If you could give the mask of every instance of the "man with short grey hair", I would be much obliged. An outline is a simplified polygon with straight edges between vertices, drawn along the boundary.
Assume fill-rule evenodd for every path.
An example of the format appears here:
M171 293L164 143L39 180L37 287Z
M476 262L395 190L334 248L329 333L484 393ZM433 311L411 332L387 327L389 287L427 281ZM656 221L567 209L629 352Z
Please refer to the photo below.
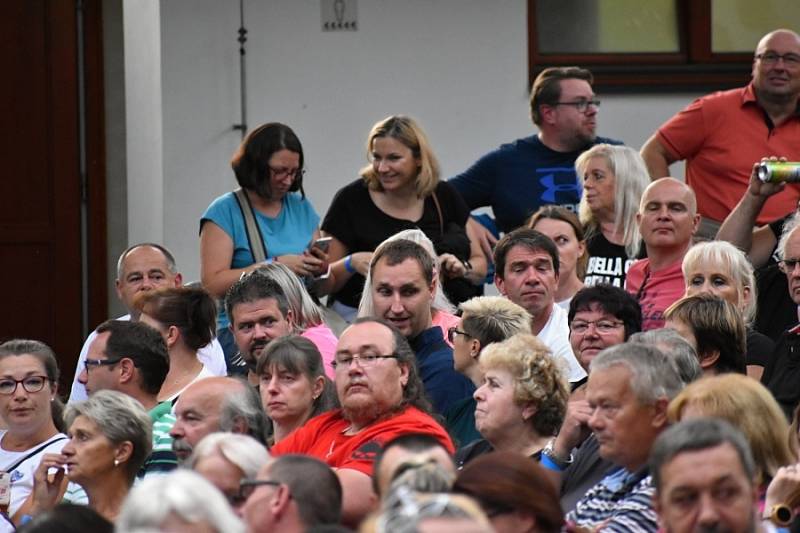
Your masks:
M666 411L669 401L677 395L683 385L673 362L656 348L640 344L621 344L606 349L593 359L585 395L592 413L588 423L599 444L599 455L618 467L587 492L567 516L569 524L585 528L602 528L608 531L635 531L656 532L658 528L652 501L654 490L647 466L647 460L653 443L668 423Z
M187 460L200 440L207 435L214 432L228 432L246 434L265 445L266 433L266 420L259 396L251 386L239 379L227 377L211 377L194 382L183 391L174 406L176 421L170 432L173 442L173 448L180 464Z
M115 320L125 321L138 318L139 312L135 309L134 302L139 293L167 287L180 287L182 283L182 275L178 272L174 257L165 247L154 243L140 243L131 246L121 253L117 265L117 278L115 282L117 297L129 313ZM91 346L97 335L94 330L86 339L79 355L69 399L69 403L86 400L88 396L85 386L79 379ZM226 375L226 365L221 346L216 339L198 351L198 357L209 370L216 375Z
M800 349L800 323L784 332L778 341L765 369L761 380L767 387L781 406L788 419L792 418L794 410L800 401L800 389L796 385L800 379L800 368L796 363L794 353ZM800 247L800 225L786 229L778 244L779 266L787 279L789 294L800 310ZM793 322L797 323L797 316L793 316Z
M757 531L757 515L759 491L756 481L756 467L748 444L743 435L726 421L712 418L698 418L681 422L662 433L654 444L649 463L655 489L655 505L662 528L671 533L680 533L698 531L724 531L734 533L749 533ZM792 513L791 509L785 506L776 505L777 512ZM772 510L766 509L764 514L770 514Z

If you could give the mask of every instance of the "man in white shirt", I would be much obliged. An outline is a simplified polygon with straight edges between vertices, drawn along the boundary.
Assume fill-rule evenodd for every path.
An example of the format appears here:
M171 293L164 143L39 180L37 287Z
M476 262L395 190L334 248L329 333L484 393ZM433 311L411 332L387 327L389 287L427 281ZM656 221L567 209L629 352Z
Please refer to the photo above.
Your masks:
M552 352L554 357L563 361L565 371L570 382L577 382L587 376L575 358L570 345L567 311L554 303L554 297L559 277L559 259L557 247L551 239L538 231L526 228L520 228L505 235L497 244L494 251L495 275L495 284L501 294L528 311L532 315L531 330Z
M121 254L117 264L116 292L118 297L129 313L116 320L129 320L138 318L133 304L136 297L140 292L166 287L177 287L182 285L182 275L178 272L173 255L163 246L152 243L140 243L130 247ZM216 375L227 375L224 355L218 342L215 338L210 344L205 346L198 351L198 358ZM69 402L83 401L88 398L85 386L77 380L83 368L90 346L96 337L94 330L87 338L81 350L76 366Z

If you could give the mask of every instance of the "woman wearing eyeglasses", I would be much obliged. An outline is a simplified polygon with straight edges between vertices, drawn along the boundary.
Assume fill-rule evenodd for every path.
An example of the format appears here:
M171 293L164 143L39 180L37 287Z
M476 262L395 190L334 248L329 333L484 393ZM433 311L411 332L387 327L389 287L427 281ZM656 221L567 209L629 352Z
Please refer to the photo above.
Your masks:
M355 317L372 253L381 242L400 231L415 228L422 230L433 242L441 263L441 275L445 293L455 304L479 294L486 272L487 263L476 239L469 237L465 227L470 211L457 191L449 184L439 180L439 167L428 140L418 123L410 117L395 114L375 124L369 134L367 144L369 164L361 170L361 177L339 190L334 198L322 224L323 232L333 237L330 248L330 260L339 260L334 267L335 283L326 289L333 293L336 301L334 307L348 321Z
M302 145L292 129L281 123L267 123L250 132L234 154L231 163L236 179L244 194L238 200L235 192L226 193L213 201L202 216L200 223L201 277L203 285L214 297L222 298L230 287L244 273L257 268L256 255L250 246L256 246L257 236L248 234L245 216L253 215L263 246L256 249L262 252L267 262L277 261L286 265L300 277L324 275L327 271L327 254L319 247L309 246L318 236L319 216L305 195L303 187L304 158ZM236 351L235 344L227 328L229 321L223 309L219 309L218 336L229 362L229 373L232 369L230 359Z
M32 340L10 340L0 345L0 411L8 429L0 430L0 470L8 474L0 483L10 488L10 503L0 506L6 518L11 517L18 523L29 504L23 505L33 489L34 475L45 453L58 454L67 442L67 437L61 433L54 420L53 408L57 403L58 368L55 355L49 347L40 342ZM7 520L0 519L0 531L13 531Z
M110 390L102 390L92 394L88 400L69 405L64 413L70 439L59 454L48 454L43 457L35 474L32 504L27 513L33 515L53 508L60 500L65 488L66 480L83 488L88 498L88 506L113 523L137 475L152 449L151 419L138 401L123 393ZM76 489L69 488L68 493L79 493Z

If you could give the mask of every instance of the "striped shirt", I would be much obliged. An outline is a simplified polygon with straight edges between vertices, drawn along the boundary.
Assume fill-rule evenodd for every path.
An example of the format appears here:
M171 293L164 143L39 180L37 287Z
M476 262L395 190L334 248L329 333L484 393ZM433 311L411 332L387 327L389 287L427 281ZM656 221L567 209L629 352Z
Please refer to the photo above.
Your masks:
M173 440L169 433L177 419L172 412L172 403L164 400L148 412L152 422L152 451L137 475L138 478L144 478L156 474L164 474L177 468L177 458L172 449Z
M654 533L658 530L657 518L652 501L655 490L648 469L644 468L636 472L621 469L607 476L587 492L585 496L577 503L576 508L567 515L567 521L578 526L593 528L602 528L603 532L635 533L639 532Z

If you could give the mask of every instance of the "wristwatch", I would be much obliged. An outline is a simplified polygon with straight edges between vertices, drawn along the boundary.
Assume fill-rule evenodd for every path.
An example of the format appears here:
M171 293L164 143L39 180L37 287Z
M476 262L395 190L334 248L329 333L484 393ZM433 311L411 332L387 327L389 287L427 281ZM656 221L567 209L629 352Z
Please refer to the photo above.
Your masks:
M565 459L557 455L554 449L555 442L555 438L550 439L542 450L542 454L545 455L559 467L563 470L571 464L574 460L572 453Z
M783 503L773 505L769 510L767 515L766 511L762 517L762 519L771 521L775 525L779 527L788 527L792 522L794 514L791 508L787 505Z

